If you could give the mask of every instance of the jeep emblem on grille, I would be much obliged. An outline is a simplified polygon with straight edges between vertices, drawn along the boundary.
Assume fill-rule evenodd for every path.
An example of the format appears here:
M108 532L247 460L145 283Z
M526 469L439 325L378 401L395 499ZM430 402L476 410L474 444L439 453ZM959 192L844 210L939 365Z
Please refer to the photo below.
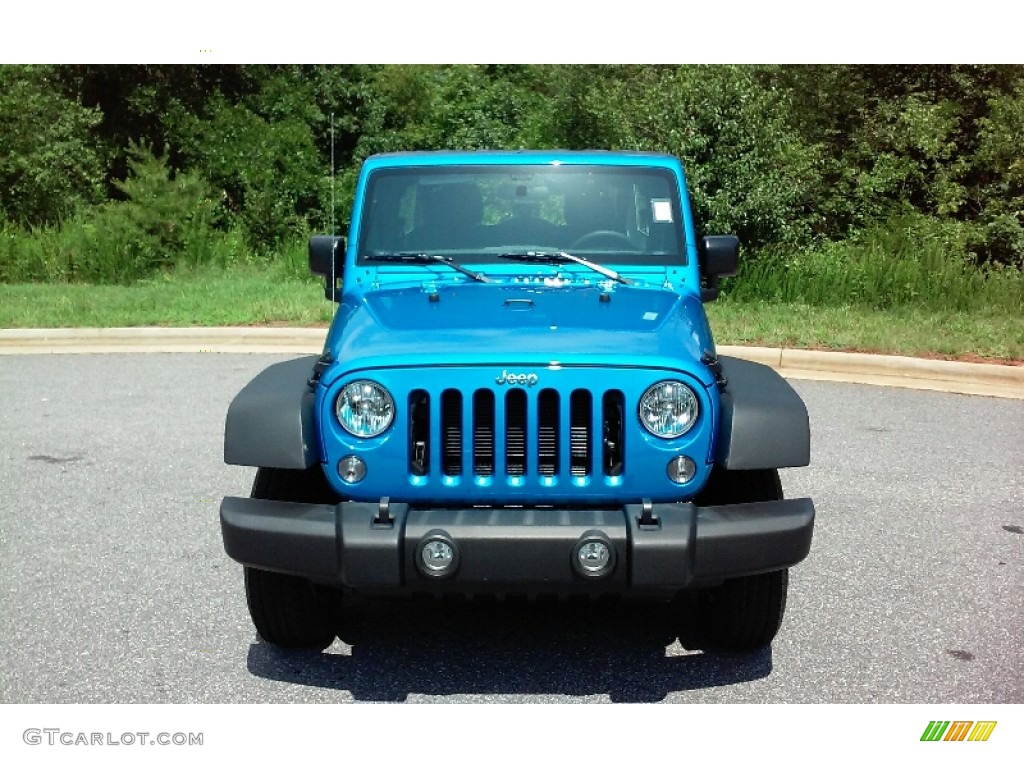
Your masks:
M496 384L501 385L507 384L510 386L520 386L531 387L537 384L539 379L538 374L516 374L503 370L501 375L496 378Z

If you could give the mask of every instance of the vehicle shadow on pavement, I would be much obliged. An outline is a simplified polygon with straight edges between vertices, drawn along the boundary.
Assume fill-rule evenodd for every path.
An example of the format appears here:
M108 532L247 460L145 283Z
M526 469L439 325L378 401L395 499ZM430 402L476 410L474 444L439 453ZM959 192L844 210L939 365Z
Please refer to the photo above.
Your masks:
M258 640L249 649L247 664L250 673L266 679L350 692L357 701L405 701L410 694L483 696L532 695L582 697L608 696L613 702L659 702L674 692L728 685L766 677L773 670L771 649L751 653L695 652L676 644L668 605L626 601L609 603L415 602L367 602L347 608L341 639L323 653L284 650Z

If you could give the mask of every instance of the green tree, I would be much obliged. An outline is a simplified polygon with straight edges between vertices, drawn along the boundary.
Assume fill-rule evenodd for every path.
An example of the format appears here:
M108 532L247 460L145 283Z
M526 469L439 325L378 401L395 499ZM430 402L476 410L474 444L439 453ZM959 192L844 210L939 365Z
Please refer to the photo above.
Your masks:
M737 233L746 245L758 247L773 243L802 243L808 240L817 223L816 199L820 188L817 147L805 143L788 122L789 99L787 93L764 85L757 69L748 67L631 66L553 68L542 81L548 97L542 113L533 125L537 142L545 146L589 147L664 152L680 157L686 166L697 220L706 232Z
M1024 79L1024 66L927 65L923 66L828 66L767 68L765 74L771 84L792 94L789 121L807 143L820 146L824 184L820 198L826 234L835 239L888 219L916 213L959 222L971 232L972 248L982 259L1009 262L1021 259L1021 212L1024 208L1019 176L1014 179L1014 160L1021 155L1021 116L1018 104Z
M1015 82L1012 92L996 94L988 100L989 113L978 120L978 149L971 167L974 182L968 190L966 208L975 210L982 231L983 255L1024 268L1024 78Z
M104 153L96 135L96 129L102 118L99 110L87 108L62 93L55 81L55 67L2 65L0 69L0 216L24 226L36 226L57 221L70 215L81 206L100 202L103 198Z

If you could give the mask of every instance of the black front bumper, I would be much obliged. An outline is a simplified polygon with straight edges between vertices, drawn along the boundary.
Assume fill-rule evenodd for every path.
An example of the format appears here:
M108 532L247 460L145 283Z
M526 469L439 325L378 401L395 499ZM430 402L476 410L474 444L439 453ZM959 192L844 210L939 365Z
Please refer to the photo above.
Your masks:
M815 509L810 498L699 508L691 504L653 504L645 510L640 504L613 509L500 508L426 509L391 503L384 514L377 503L345 502L332 506L228 497L221 504L222 533L227 554L243 565L301 576L315 581L370 592L449 591L479 593L665 592L793 566L809 553ZM440 537L456 551L456 565L446 576L429 575L418 563L421 544ZM612 551L610 568L600 576L588 575L577 564L576 549L583 541L602 540Z

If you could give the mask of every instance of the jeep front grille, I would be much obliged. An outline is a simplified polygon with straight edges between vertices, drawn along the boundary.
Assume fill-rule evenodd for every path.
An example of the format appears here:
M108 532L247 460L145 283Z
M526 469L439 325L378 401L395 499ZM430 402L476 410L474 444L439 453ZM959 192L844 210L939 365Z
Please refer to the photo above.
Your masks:
M624 471L624 395L616 389L597 394L585 389L575 389L565 395L551 388L534 391L516 388L511 390L480 389L465 393L452 389L443 390L436 402L423 390L415 390L409 397L409 469L414 476L429 476L431 455L439 455L441 474L450 477L462 476L467 469L478 478L491 478L504 472L506 478L521 478L531 474L551 478L567 475L573 478L588 478L597 470L606 476L621 476ZM441 442L436 451L430 445L432 435ZM435 434L431 428L432 418L440 428ZM599 403L599 412L595 413L595 403Z

